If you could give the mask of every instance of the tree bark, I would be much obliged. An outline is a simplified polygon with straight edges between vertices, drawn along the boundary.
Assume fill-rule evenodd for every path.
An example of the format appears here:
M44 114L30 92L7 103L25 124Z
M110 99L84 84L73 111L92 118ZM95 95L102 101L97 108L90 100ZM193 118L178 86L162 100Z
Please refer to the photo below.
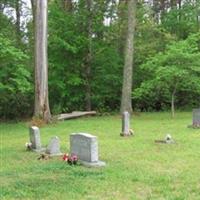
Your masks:
M87 33L88 37L88 46L86 58L85 67L85 101L86 109L87 111L91 111L92 107L91 98L91 73L92 55L92 8L93 0L86 0L88 15Z
M158 0L153 0L153 16L154 20L158 25L159 23L160 18L159 15L159 4Z
M125 47L124 42L126 39L127 31L126 26L127 28L127 14L126 9L128 6L128 0L119 0L118 6L117 13L119 20L118 19L119 23L118 22L119 26L119 42L118 46L119 44L118 50L120 55L124 55L124 53Z
M35 0L30 0L31 4L32 13L33 19L33 27L35 24L35 11L36 9Z
M21 38L20 25L20 12L21 8L20 1L18 0L15 1L16 5L15 4L16 12L16 35L17 43L19 46L21 42Z
M132 113L132 100L131 96L132 92L132 84L133 64L133 57L134 51L133 47L134 43L135 21L136 13L136 0L129 0L128 3L128 27L126 40L125 53L125 60L123 74L123 83L122 90L121 109L121 113L125 112L123 111L127 111L130 113Z
M47 0L37 0L35 5L36 10L35 21L35 109L34 113L35 117L38 117L42 119L47 123L51 121L51 116L49 107L48 90L48 72L47 51L47 14L48 4Z
M175 98L177 86L177 84L175 84L174 90L173 90L171 98L171 113L173 119L175 116Z
M73 7L73 5L72 0L63 0L63 5L65 10L68 11L72 11Z

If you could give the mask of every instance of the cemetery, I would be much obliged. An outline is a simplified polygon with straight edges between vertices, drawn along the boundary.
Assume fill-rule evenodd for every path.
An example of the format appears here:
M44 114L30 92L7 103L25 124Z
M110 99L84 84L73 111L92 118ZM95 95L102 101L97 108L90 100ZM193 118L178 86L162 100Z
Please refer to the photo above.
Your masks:
M200 175L199 166L199 148L200 144L199 135L199 129L187 128L187 124L191 123L192 119L192 113L177 113L177 117L172 120L168 112L159 114L154 113L135 115L130 116L129 127L134 130L134 136L121 136L123 125L123 116L118 115L101 117L96 116L63 121L37 128L33 127L29 129L30 124L22 122L15 124L0 124L1 137L4 142L1 147L2 152L1 157L2 164L1 171L1 191L2 199L95 199L156 199L160 198L167 199L168 197L184 199L198 199L199 195L199 179ZM78 156L78 164L74 165L67 164L63 159L63 155L73 153ZM155 140L171 138L176 142L172 144L160 143L156 143ZM27 151L24 144L30 140L33 150ZM50 156L41 156L41 151Z
M0 0L0 163L0 200L200 200L200 0L37 0Z

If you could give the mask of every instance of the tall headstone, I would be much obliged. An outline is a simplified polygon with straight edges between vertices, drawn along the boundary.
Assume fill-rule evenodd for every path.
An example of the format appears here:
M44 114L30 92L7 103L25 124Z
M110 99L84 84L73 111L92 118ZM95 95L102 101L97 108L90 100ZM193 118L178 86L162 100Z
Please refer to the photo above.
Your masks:
M92 166L96 167L105 166L105 163L101 161L99 161L98 154L98 144L97 137L90 134L84 133L74 133L70 135L70 153L72 154L76 154L81 163L87 166L94 167Z
M129 112L125 111L124 113L123 111L122 118L122 129L121 136L127 136L131 135L130 132L130 116Z
M37 151L41 151L42 148L41 147L40 132L39 128L35 126L31 126L33 127L30 127L29 132L30 137L30 141L32 145L32 147L31 145L32 150Z
M196 128L200 128L200 108L198 109L193 109L193 127Z
M62 155L61 151L60 150L60 139L56 136L51 138L46 150L46 153L51 155L52 156Z

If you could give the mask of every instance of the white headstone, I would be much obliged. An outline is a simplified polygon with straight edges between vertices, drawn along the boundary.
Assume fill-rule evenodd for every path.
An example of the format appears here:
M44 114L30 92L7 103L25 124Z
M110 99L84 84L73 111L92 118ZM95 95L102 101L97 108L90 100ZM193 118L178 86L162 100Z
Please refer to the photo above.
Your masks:
M32 145L31 147L33 150L40 151L41 149L41 144L40 135L40 131L38 127L34 126L32 126L31 128L30 126L29 133L30 137L30 141Z
M121 134L122 136L126 136L130 135L130 116L129 112L125 111L124 113L123 111L122 118L122 130Z
M70 153L72 154L76 154L81 162L87 166L104 166L105 164L105 163L98 160L98 144L97 137L90 134L84 133L74 133L70 135Z
M56 136L51 138L48 147L47 145L46 153L52 155L52 156L57 155L62 155L61 151L60 150L60 139Z

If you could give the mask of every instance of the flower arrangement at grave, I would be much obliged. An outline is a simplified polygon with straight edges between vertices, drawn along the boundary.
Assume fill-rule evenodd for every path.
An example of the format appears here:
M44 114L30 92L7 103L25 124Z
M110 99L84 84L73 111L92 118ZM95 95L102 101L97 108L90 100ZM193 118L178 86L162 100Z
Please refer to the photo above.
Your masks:
M30 142L26 142L25 144L26 150L31 150L32 148L32 143Z
M64 154L63 156L63 160L69 164L72 165L76 165L78 161L78 156L75 154L67 155L69 154Z

